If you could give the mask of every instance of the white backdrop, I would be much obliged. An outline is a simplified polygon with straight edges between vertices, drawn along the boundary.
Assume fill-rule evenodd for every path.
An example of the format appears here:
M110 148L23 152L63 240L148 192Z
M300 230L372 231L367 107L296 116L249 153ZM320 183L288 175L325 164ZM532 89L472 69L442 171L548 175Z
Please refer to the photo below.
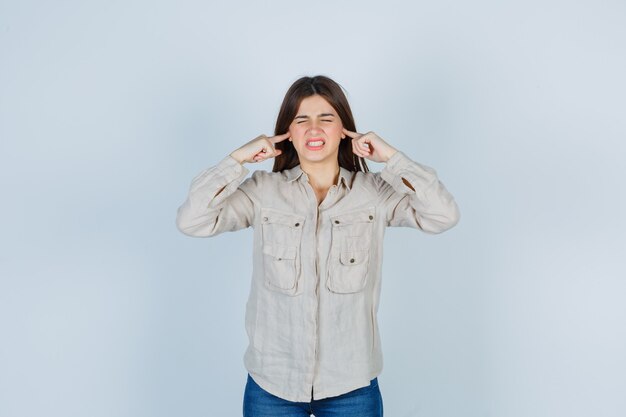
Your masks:
M302 75L326 74L346 87L359 131L374 131L418 162L434 167L461 207L462 219L457 227L437 237L405 229L388 229L379 317L386 367L379 378L387 416L491 417L626 416L626 296L624 164L626 153L626 3L619 1L558 1L318 2L102 1L0 1L0 401L0 416L102 417L239 416L246 373L241 359L247 343L243 319L251 273L251 230L194 240L177 232L174 221L192 177L260 133L271 134L282 97L291 83Z

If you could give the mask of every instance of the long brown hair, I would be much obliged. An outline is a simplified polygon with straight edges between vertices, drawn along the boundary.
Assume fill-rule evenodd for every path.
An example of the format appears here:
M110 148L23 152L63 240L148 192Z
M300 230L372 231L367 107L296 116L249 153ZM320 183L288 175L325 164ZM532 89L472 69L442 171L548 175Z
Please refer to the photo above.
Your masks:
M301 102L305 98L315 95L321 96L334 108L346 129L355 132L356 128L352 113L347 99L340 85L328 77L319 75L312 77L303 77L294 82L286 93L278 115L275 127L275 135L286 133L295 117ZM361 171L368 172L369 170L364 159L355 155L352 150L351 140L347 138L340 141L338 152L338 162L340 166L350 171ZM274 158L273 172L278 172L295 167L300 163L297 153L291 141L284 140L275 144L276 148L281 150L282 154Z

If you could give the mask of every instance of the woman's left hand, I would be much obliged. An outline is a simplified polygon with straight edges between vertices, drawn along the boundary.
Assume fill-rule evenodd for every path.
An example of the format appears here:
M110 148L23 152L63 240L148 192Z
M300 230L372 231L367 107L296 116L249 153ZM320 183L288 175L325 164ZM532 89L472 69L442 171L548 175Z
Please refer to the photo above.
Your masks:
M350 131L344 128L343 133L353 139L352 142L353 153L360 157L376 162L385 162L398 151L373 132L369 132L364 134Z

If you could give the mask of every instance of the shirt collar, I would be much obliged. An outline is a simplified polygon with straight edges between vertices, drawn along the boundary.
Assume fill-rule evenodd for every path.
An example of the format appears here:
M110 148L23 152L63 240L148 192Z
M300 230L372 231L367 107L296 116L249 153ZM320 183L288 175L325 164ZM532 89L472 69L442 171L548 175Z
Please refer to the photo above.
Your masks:
M288 182L292 182L298 179L304 175L306 176L306 174L301 168L299 164L293 168L284 171ZM340 171L338 181L338 186L342 181L349 191L350 190L352 177L352 172L340 166Z

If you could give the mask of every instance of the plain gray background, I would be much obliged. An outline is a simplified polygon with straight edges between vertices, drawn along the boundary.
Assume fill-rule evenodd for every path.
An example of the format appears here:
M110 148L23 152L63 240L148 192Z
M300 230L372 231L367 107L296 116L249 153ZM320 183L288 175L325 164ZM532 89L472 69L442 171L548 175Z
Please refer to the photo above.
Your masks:
M387 416L487 417L626 416L626 296L624 166L626 131L626 4L622 1L357 1L275 2L129 1L1 1L0 6L0 240L0 416L108 417L239 416L246 373L241 359L247 343L243 317L251 276L251 229L203 240L186 237L175 229L176 208L184 201L191 178L258 134L271 134L280 103L288 86L302 75L327 74L346 88L360 132L373 131L414 159L435 169L462 209L461 224L443 235L431 236L415 230L388 229L379 319L386 365L380 379Z

